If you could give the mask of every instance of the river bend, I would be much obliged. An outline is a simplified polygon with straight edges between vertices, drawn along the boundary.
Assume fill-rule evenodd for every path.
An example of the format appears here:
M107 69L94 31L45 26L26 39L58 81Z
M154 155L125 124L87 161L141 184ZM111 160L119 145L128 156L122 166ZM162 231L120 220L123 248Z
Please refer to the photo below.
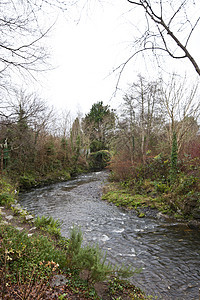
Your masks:
M160 218L157 214L143 218L138 218L136 214L132 211L127 211L101 200L101 193L102 187L107 177L107 172L97 172L81 175L74 179L67 182L54 184L25 193L19 194L19 200L23 207L38 216L44 215L53 217L63 222L61 230L62 235L67 237L69 233L69 229L73 224L80 225L84 234L84 243L98 243L102 249L107 250L107 257L111 262L139 268L143 268L142 273L134 275L131 281L133 282L147 293L157 295L158 299L175 300L199 300L200 276L200 232L189 228L184 224Z

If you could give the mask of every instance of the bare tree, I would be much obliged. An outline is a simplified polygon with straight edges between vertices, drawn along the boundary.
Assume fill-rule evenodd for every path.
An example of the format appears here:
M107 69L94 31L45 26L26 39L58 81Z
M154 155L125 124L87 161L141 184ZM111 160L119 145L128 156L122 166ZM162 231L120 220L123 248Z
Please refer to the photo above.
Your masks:
M200 112L199 91L197 83L189 87L186 79L180 82L174 74L169 81L162 87L162 103L164 106L166 113L166 117L167 127L166 125L168 140L169 144L172 145L173 132L176 132L178 148L179 152L184 141L192 139L192 129L195 129L194 135L198 130L198 121L200 116Z
M11 101L7 103L7 109L0 125L0 129L1 141L7 140L9 147L10 154L12 162L12 166L19 169L24 171L28 164L32 165L36 158L38 149L38 140L40 135L44 136L48 133L51 123L53 114L53 110L46 105L45 101L41 99L35 94L29 94L22 90L20 91L16 91L15 98Z
M152 147L150 140L153 140L153 137L158 137L164 122L164 117L163 113L161 109L161 85L160 81L148 81L139 74L138 80L131 85L128 91L125 95L123 99L123 112L122 117L125 134L129 141L127 144L130 150L131 161L133 161L134 153L133 154L134 147L137 147L137 152L141 153L142 160L145 161L145 154L149 147ZM124 128L124 123L126 125Z
M49 32L55 20L47 16L51 8L55 10L56 8L65 9L66 5L64 1L58 0L31 0L23 1L19 0L13 1L2 0L0 3L0 28L1 32L0 39L0 89L6 89L8 84L8 80L11 73L15 78L19 73L26 74L29 72L33 77L33 71L37 72L44 70L44 63L48 57L48 54L44 46L41 41Z
M185 58L189 60L195 69L198 75L200 75L200 65L194 57L191 50L191 41L194 34L199 31L200 23L200 2L195 0L178 0L174 1L168 0L126 0L133 5L133 12L136 12L136 8L140 9L143 13L143 19L145 23L144 28L140 30L140 36L134 41L134 52L127 60L127 61L120 66L120 75L127 64L136 54L148 51L152 51L154 55L161 54L163 51L171 57L175 59L181 59Z

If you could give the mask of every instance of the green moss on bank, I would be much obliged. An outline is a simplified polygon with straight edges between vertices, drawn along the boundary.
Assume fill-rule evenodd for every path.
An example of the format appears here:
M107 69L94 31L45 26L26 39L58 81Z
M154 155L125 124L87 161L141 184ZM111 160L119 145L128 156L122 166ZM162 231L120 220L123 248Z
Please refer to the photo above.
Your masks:
M149 208L156 209L165 214L174 218L190 220L197 219L197 221L200 217L200 193L197 191L191 190L184 193L184 192L177 191L177 189L183 191L180 185L171 188L165 184L153 181L148 180L144 180L142 183L129 186L123 183L111 183L104 189L104 193L101 199L113 203L117 206L123 207L127 209L135 209L138 213L138 217L144 217L144 213L139 209L145 208Z

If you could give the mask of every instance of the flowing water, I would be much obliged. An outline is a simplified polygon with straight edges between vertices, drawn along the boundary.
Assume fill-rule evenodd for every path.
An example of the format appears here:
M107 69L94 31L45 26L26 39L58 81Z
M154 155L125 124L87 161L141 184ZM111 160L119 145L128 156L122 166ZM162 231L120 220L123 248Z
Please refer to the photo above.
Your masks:
M155 213L144 218L138 218L136 214L132 211L127 211L101 200L101 190L107 176L106 172L99 172L82 175L67 182L55 184L34 190L30 192L20 194L20 203L31 212L39 216L43 215L52 216L56 219L60 219L63 222L61 231L63 236L69 236L69 230L74 224L80 225L84 234L84 243L98 243L102 249L107 250L107 257L111 262L139 268L144 268L140 274L135 274L131 281L141 288L148 294L158 295L158 299L174 300L178 299L193 300L199 300L200 276L200 232L195 229L191 229L182 223L176 222L161 218L159 214Z

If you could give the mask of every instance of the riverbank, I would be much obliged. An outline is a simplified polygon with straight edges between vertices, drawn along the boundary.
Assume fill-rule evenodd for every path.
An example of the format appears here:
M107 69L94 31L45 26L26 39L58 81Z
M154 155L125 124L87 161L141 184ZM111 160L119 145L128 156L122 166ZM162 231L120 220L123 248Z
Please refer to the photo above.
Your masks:
M1 193L0 224L0 235L1 253L0 251L1 266L0 271L2 299L31 299L39 297L43 299L128 299L148 299L141 290L126 281L119 280L117 276L105 276L103 265L99 262L96 266L97 274L102 275L104 279L107 278L107 281L100 282L96 281L91 281L90 270L92 266L87 264L87 268L82 266L82 268L78 267L75 261L72 262L72 257L69 253L70 240L66 239L61 236L58 222L54 222L52 218L40 218L36 220L33 216L26 211L17 203L15 203L14 192L11 192L11 186L6 186L7 193ZM10 188L10 198L8 201L8 191ZM93 259L96 257L94 252Z
M110 182L104 186L103 191L102 199L114 204L119 207L122 207L128 210L134 210L137 214L139 218L152 217L159 218L168 219L172 221L176 221L183 222L188 225L189 228L195 228L200 230L200 214L195 214L196 218L191 215L186 215L177 207L173 206L173 209L170 204L166 199L167 195L165 194L162 195L156 192L154 187L151 183L144 182L143 187L143 193L138 193L133 187L132 189L127 186L124 186L123 183L115 182Z
M173 220L165 218L146 215L146 217L139 218L135 210L129 210L101 200L102 190L106 183L108 174L105 172L95 172L81 175L67 182L60 183L27 192L20 195L19 200L21 204L37 216L51 216L62 222L61 231L63 236L69 238L69 228L75 224L81 227L84 233L83 245L93 244L98 243L99 247L107 253L107 258L112 264L129 266L134 269L138 268L142 268L142 272L133 276L129 280L148 294L153 294L160 299L172 300L181 298L194 300L198 299L199 271L199 254L198 250L200 246L199 231L191 229L182 221ZM161 213L155 209L151 210L156 214Z

